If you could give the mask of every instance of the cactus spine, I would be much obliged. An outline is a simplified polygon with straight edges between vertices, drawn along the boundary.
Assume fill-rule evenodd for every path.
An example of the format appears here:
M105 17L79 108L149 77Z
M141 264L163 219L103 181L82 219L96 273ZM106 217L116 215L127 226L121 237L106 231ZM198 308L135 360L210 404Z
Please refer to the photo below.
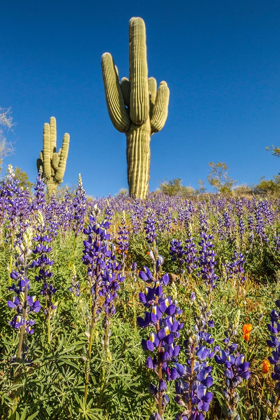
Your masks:
M157 91L157 81L152 77L148 79L148 74L145 23L140 17L130 19L129 26L129 79L124 78L119 81L118 70L110 53L104 53L102 56L102 70L107 106L110 118L114 126L117 130L126 134L127 142L127 171L130 196L137 198L146 198L149 187L150 159L150 143L151 135L161 130L165 123L168 115L169 93L169 89L166 82L161 82Z
M40 154L40 157L37 161L37 166L38 172L41 171L45 180L47 187L47 194L50 199L52 194L56 194L57 186L63 182L63 177L65 172L69 148L70 137L68 133L64 134L62 147L57 153L56 150L57 138L56 121L55 117L50 117L50 123L45 123L43 130L43 149Z

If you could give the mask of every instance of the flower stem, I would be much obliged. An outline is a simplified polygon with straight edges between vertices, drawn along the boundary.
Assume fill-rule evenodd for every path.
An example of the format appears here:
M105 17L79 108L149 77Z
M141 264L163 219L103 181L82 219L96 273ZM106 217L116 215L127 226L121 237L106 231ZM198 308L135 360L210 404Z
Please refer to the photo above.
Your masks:
M193 384L193 376L195 360L195 351L196 345L194 344L192 348L191 361L190 381L189 388L189 394L188 409L190 413L192 409L192 401L191 396Z
M75 235L72 248L70 257L68 265L68 268L72 268L74 261L74 256L76 248L77 239L77 235L75 232Z
M84 396L85 402L87 401L88 391L89 382L90 368L91 359L92 351L92 346L94 329L96 321L96 315L98 299L98 273L96 277L95 288L95 297L93 302L92 311L92 315L90 327L89 347L88 350L88 357L86 365L85 382L85 391Z
M104 347L103 345L105 363L103 364L102 371L102 377L101 382L100 393L97 407L101 409L101 404L105 388L106 382L105 378L106 372L106 368L108 360L109 348L109 341L110 321L109 316L107 313L105 316L105 322L106 328L105 326L104 343Z
M161 381L163 377L162 372L161 350L161 343L160 343L157 351L158 361L158 376L159 382ZM161 391L159 391L158 406L158 412L161 417L162 415L164 410L163 409L162 399L163 395L162 396L163 392ZM159 333L160 329L160 321L158 320L156 324L156 330L157 334ZM156 296L155 303L157 306L158 304L158 296ZM158 274L156 274L156 281L158 278Z
M48 344L52 343L51 342L51 332L50 317L50 310L48 310L47 323L48 339Z
M12 271L13 261L13 253L14 245L15 233L13 232L15 232L13 229L12 237L11 246L11 250L9 266L8 277L9 275L8 282L10 288L11 285L11 279L10 275Z
M22 316L23 320L23 324L20 329L19 341L17 353L17 360L20 361L22 357L22 349L24 334L26 329L27 313L27 303L28 287L28 283L26 282L24 289L24 296L23 309ZM26 279L27 274L26 265L26 257L24 260L24 276Z
M133 293L132 297L133 305L134 322L134 331L136 335L137 332L137 320L136 305L135 296Z

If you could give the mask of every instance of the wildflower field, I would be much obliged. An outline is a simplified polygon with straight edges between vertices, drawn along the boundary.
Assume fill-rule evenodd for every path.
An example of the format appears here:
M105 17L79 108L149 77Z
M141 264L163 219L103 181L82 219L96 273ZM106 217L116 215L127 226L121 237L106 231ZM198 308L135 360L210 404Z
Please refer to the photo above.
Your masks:
M215 419L278 419L280 387L280 302L279 297L280 263L280 200L261 197L225 197L221 195L202 195L191 200L151 193L146 200L136 200L124 195L97 200L87 199L80 180L74 195L67 191L62 199L53 197L46 202L43 182L39 173L33 193L20 187L11 167L0 188L0 418L21 420L70 419L188 419L192 420Z

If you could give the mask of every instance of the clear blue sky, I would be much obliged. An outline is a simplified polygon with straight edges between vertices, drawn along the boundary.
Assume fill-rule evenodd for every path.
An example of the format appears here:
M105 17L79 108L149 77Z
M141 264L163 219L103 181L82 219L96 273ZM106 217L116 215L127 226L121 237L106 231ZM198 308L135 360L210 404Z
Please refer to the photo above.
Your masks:
M25 170L33 181L36 176L36 159L42 147L42 126L52 116L56 116L58 128L58 142L60 147L64 131L71 135L70 151L64 182L70 185L77 182L78 172L82 174L85 188L89 194L96 196L114 194L127 185L126 176L125 135L116 131L108 117L103 86L100 61L102 53L108 51L113 55L121 76L128 76L128 21L133 16L140 16L146 21L149 76L153 76L159 81L166 80L171 90L168 120L163 130L152 137L152 148L150 189L154 190L164 179L182 178L184 185L198 186L197 179L207 179L209 161L225 161L229 167L229 175L239 183L255 184L264 174L268 179L279 172L280 160L271 156L264 148L270 144L280 146L280 0L212 0L149 1L39 0L14 0L2 2L0 13L0 107L12 107L14 120L17 124L7 138L15 142L16 154L5 160Z

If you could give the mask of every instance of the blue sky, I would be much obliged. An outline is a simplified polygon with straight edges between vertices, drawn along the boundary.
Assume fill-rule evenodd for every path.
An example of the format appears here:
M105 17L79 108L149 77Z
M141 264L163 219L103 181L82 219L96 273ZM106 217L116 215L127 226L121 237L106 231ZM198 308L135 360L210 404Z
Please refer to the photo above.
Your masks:
M0 25L1 29L0 44L0 107L11 107L16 125L13 132L8 134L8 140L15 142L16 153L5 161L26 170L32 182L36 176L36 160L41 149L43 124L53 115L57 119L59 147L64 133L69 131L71 138L70 150L64 182L69 185L77 183L78 172L82 174L84 186L88 194L99 196L114 194L127 185L126 176L125 135L115 130L108 116L103 87L100 61L102 53L108 51L113 55L121 77L128 76L128 21L133 16L141 16L146 22L149 76L154 76L158 82L166 79L171 91L168 119L164 129L152 137L150 190L155 190L165 179L182 178L184 185L198 186L197 179L206 179L209 170L208 163L222 161L227 163L230 176L240 184L254 184L263 176L269 179L279 172L279 160L264 149L269 145L280 145L280 3L276 0L236 0L148 1L134 2L130 1L56 0L15 0L1 4Z

